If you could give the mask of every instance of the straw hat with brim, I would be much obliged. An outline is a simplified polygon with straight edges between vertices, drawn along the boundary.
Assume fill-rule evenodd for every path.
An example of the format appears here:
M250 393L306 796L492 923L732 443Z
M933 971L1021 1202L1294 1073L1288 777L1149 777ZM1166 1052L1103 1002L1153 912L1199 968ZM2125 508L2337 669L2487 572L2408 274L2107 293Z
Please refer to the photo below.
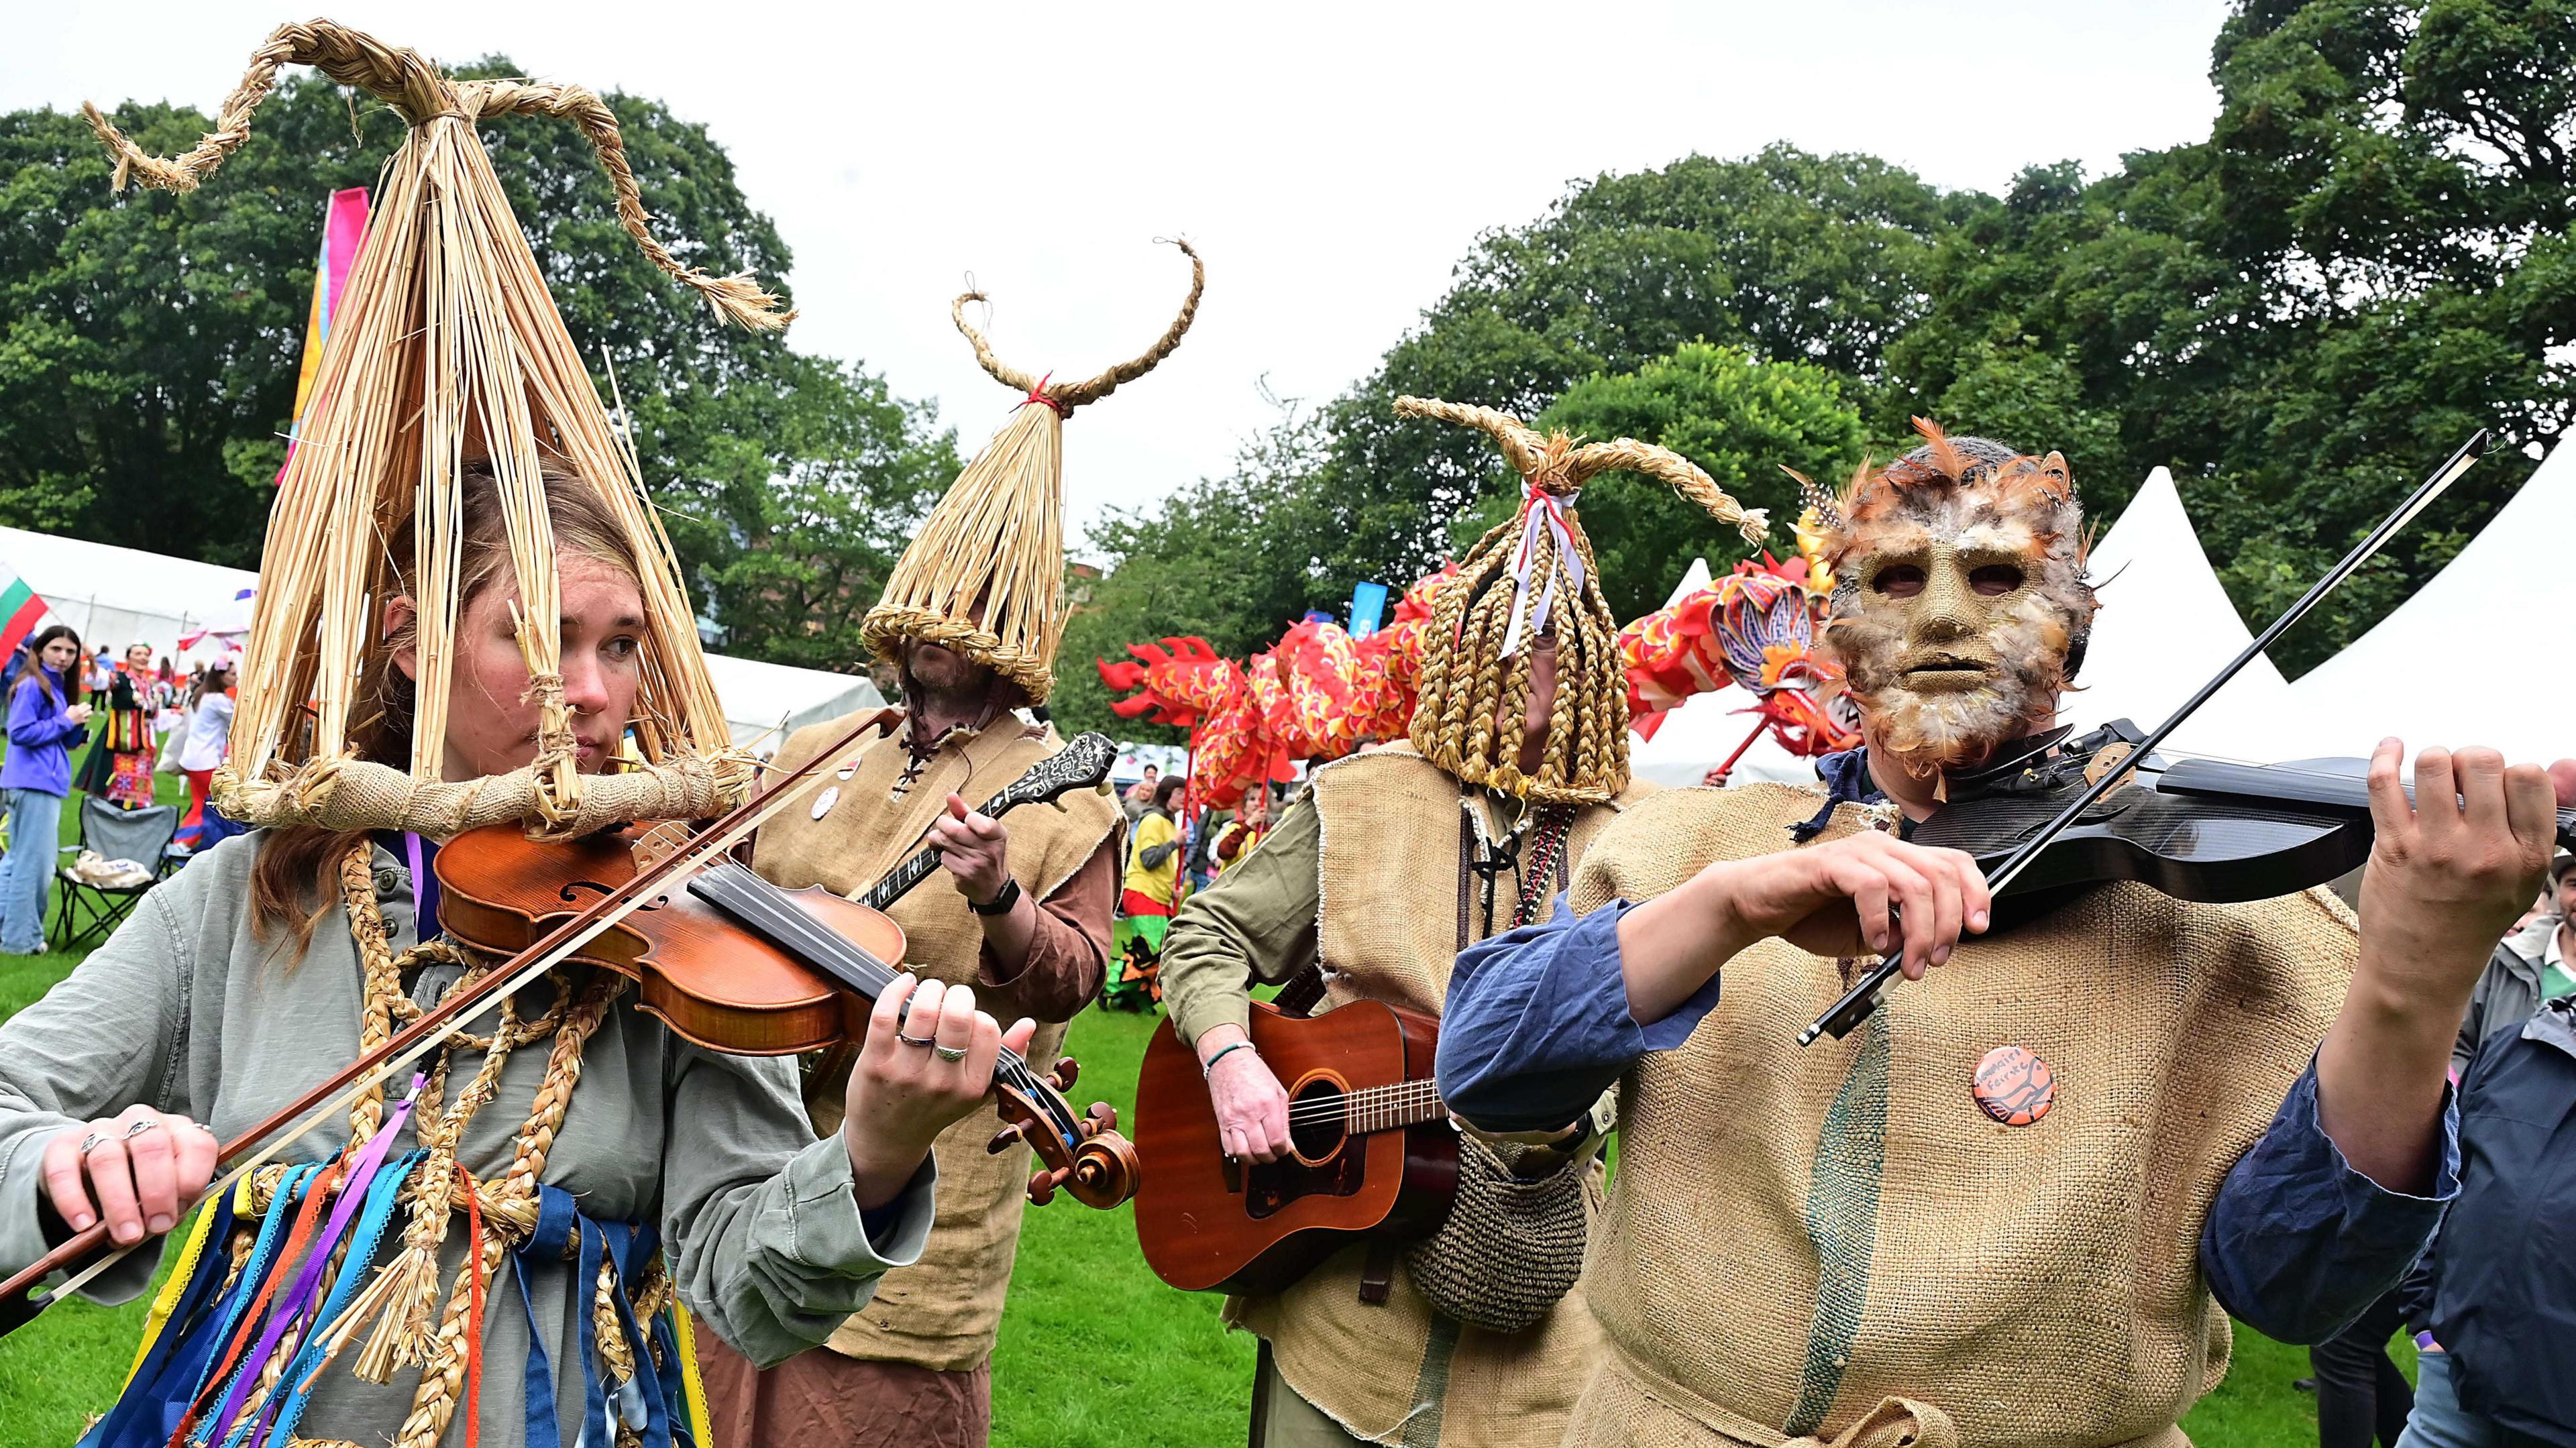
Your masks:
M117 160L116 181L189 192L248 139L251 117L287 64L302 64L390 103L411 129L383 170L373 215L318 363L313 394L271 512L228 761L215 780L224 813L252 825L453 832L513 820L540 834L574 836L622 821L713 816L748 793L751 760L732 746L669 543L644 495L631 446L612 426L475 129L478 122L519 114L561 118L584 132L612 183L622 226L660 269L738 324L767 331L789 318L747 273L719 278L682 263L653 236L613 112L585 87L517 80L452 80L424 56L324 20L279 27L259 50L210 131L194 149L171 158L147 155L91 105L83 113ZM620 775L580 775L560 664L557 562L546 499L549 467L591 490L637 564L647 617L632 732L644 762ZM496 779L441 779L459 584L463 473L487 459L501 500L522 622L517 634L539 720L535 762ZM418 673L409 769L357 758L350 744L366 661L380 644L382 601L406 587L418 602ZM399 579L383 539L410 531L415 576Z
M997 434L964 470L924 523L891 572L883 598L862 622L863 637L881 658L898 662L907 640L935 642L992 669L1015 684L1034 705L1051 693L1053 661L1064 626L1061 446L1063 420L1078 408L1151 371L1176 348L1192 322L1203 291L1204 264L1186 240L1175 243L1193 265L1192 286L1173 323L1148 351L1085 382L1058 383L1023 372L1000 360L964 313L968 303L986 300L982 292L963 293L952 305L952 319L989 375L1026 395Z

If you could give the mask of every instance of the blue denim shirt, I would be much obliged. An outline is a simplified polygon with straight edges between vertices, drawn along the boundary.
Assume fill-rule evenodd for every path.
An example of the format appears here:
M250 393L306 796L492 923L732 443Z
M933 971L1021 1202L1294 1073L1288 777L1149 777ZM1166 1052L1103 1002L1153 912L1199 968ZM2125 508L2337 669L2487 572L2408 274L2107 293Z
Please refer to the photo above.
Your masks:
M60 676L42 665L43 685L32 675L22 677L11 693L8 714L8 750L5 762L0 762L0 789L26 789L63 797L69 793L71 770L68 745L85 737L88 726L70 721Z
M2421 1253L2459 1185L2458 1111L2445 1088L2442 1157L2430 1197L2389 1192L2352 1168L2318 1122L2314 1063L2292 1087L2266 1132L2229 1171L2200 1234L2199 1261L2213 1293L2229 1311L2271 1338L2309 1344L2331 1337L2397 1282ZM1639 1025L1629 1013L1616 931L1630 904L1618 899L1577 920L1561 896L1551 919L1479 942L1457 958L1436 1054L1439 1088L1453 1112L1489 1131L1536 1131L1567 1125L1644 1054L1682 1045L1720 998L1715 976L1678 1010L1651 1025Z

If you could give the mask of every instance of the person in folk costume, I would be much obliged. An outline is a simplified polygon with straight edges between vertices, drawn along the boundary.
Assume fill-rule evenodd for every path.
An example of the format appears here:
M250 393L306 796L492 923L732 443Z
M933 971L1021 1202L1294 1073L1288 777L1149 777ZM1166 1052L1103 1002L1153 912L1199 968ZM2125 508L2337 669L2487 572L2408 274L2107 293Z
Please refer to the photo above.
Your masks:
M150 643L131 643L113 671L107 688L106 723L85 761L77 788L127 809L141 809L154 803L154 772L157 756L152 707L157 686Z
M1426 631L1410 739L1324 765L1266 838L1185 905L1168 934L1161 975L1173 1027L1200 1057L1227 1153L1268 1163L1289 1150L1288 1105L1282 1085L1248 1040L1249 981L1286 982L1283 999L1380 1000L1437 1016L1457 950L1539 916L1599 836L1653 788L1628 774L1624 673L1592 557L1571 506L1586 478L1616 468L1658 476L1753 540L1764 527L1679 454L1625 439L1581 446L1562 432L1543 436L1493 409L1403 397L1397 412L1481 428L1497 440L1525 489L1519 516L1487 533L1439 593ZM1274 1298L1230 1300L1225 1320L1261 1338L1251 1441L1277 1448L1358 1441L1472 1447L1554 1443L1597 1350L1598 1333L1574 1276L1599 1175L1596 1134L1580 1124L1527 1141L1462 1142L1460 1197L1441 1233L1422 1243L1352 1245ZM1543 1225L1524 1234L1496 1232L1486 1201L1544 1191Z
M918 888L888 910L906 932L910 967L1041 1022L1033 1056L1051 1061L1069 1020L1099 993L1106 968L1126 821L1114 797L1088 790L996 820L971 809L1064 747L1055 732L1014 712L1046 701L1064 622L1060 439L1068 415L1149 371L1176 347L1194 318L1205 278L1197 252L1180 242L1193 276L1178 316L1147 353L1080 384L1034 378L1002 363L964 315L976 292L955 301L951 315L989 373L1025 395L1006 423L957 479L902 555L862 630L877 655L897 665L904 718L833 764L835 779L809 809L790 809L761 828L753 868L778 884L860 895L925 845L939 849L951 889ZM1001 1122L989 1111L965 1118L943 1139L937 1222L917 1264L890 1274L867 1309L837 1326L824 1346L761 1374L737 1357L713 1351L706 1370L717 1422L727 1441L768 1445L981 1445L990 1432L990 1361L1014 1260L1031 1164L1025 1145L986 1154ZM818 1130L838 1122L846 1062L826 1054L809 1074L808 1098ZM792 734L776 761L792 768L849 730L855 717Z
M1949 782L2051 724L2080 662L2096 599L2084 578L2082 513L2065 463L1918 423L1926 444L1820 503L1837 583L1826 641L1860 709L1864 745L1823 761L1826 794L1779 784L1667 792L1629 812L1596 843L1554 919L1459 960L1437 1070L1451 1109L1486 1129L1536 1131L1574 1120L1615 1082L1621 1159L1585 1279L1608 1346L1565 1434L1568 1445L2185 1445L2176 1420L2226 1372L2230 1313L2292 1342L2327 1338L2402 1275L2455 1191L2456 1125L2445 1078L2451 1037L2493 939L2529 898L2554 834L2552 774L2479 749L2420 753L2410 807L2392 739L2370 763L2376 835L2356 918L2324 889L2240 906L2193 905L2126 882L2079 890L1989 939L1990 898L1969 856L1907 843L1903 823L1930 815ZM1799 1048L1795 1034L1879 952L1901 949L1909 978L1850 1036ZM2576 764L2560 763L2556 799L2576 795Z
M496 962L438 936L433 863L444 838L489 823L571 838L627 821L712 817L749 793L749 761L731 752L676 569L491 172L473 121L521 108L569 115L592 133L630 205L612 117L587 90L449 80L419 55L319 21L275 33L203 148L174 162L145 156L93 110L102 138L157 185L187 185L240 142L279 65L305 62L395 102L414 128L385 171L386 217L358 261L270 530L233 754L214 787L226 813L262 827L222 843L146 896L105 945L0 1030L0 1270L16 1273L97 1217L133 1253L82 1289L108 1303L140 1293L228 1139L271 1114ZM790 1062L705 1050L631 1004L626 979L573 962L469 1016L430 1054L407 1091L377 1087L285 1134L282 1155L205 1205L184 1237L124 1391L84 1445L611 1444L709 1442L692 1377L692 1321L766 1362L812 1345L927 1238L936 1188L931 1140L983 1098L1006 1033L963 992L905 977L885 993L847 1088L845 1128L817 1141ZM756 287L671 266L677 279L765 317ZM447 352L460 313L500 349ZM416 310L424 272L443 276L451 312ZM466 395L527 402L513 418L463 406ZM898 1042L894 1012L908 1004L924 1047ZM441 245L479 233L479 256ZM418 427L386 429L388 405Z

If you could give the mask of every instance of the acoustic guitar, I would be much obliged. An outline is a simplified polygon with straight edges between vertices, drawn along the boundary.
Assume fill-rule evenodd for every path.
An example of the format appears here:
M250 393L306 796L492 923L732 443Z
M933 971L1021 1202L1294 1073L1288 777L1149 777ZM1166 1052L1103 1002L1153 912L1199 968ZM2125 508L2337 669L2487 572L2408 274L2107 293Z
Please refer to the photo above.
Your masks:
M1312 1018L1287 1015L1264 1001L1253 1002L1250 1040L1289 1094L1292 1154L1270 1164L1227 1158L1196 1052L1167 1027L1154 1032L1141 1067L1133 1137L1141 1171L1135 1210L1140 1247L1155 1274L1176 1288L1270 1296L1288 1286L1331 1254L1370 1235L1407 1239L1430 1235L1446 1218L1455 1192L1458 1142L1432 1076L1438 1024L1420 1013L1374 1001L1354 1001Z

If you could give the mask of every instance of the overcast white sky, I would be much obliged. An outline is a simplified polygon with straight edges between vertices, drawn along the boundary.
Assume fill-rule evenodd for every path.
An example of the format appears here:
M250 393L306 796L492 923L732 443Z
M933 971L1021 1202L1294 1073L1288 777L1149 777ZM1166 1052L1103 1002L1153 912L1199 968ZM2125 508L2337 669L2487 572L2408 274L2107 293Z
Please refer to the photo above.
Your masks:
M2203 137L2217 105L2206 76L2220 0L1718 3L1161 5L591 4L334 0L330 16L446 60L502 51L533 75L659 97L726 146L753 205L773 217L794 253L798 348L867 362L904 395L934 398L972 451L1014 400L978 370L946 312L968 271L996 298L990 335L1002 356L1032 370L1082 375L1140 350L1166 323L1187 281L1183 262L1153 237L1185 234L1204 250L1211 278L1197 328L1159 372L1073 418L1065 451L1071 535L1109 506L1138 506L1226 465L1237 443L1271 419L1257 387L1321 401L1359 377L1438 295L1479 230L1535 218L1577 177L1655 167L1692 152L1739 156L1774 140L1876 153L1946 187L2000 188L2022 164L2076 157L2098 174L2125 152ZM13 6L0 47L0 108L164 98L212 112L263 35L314 4L225 0Z

